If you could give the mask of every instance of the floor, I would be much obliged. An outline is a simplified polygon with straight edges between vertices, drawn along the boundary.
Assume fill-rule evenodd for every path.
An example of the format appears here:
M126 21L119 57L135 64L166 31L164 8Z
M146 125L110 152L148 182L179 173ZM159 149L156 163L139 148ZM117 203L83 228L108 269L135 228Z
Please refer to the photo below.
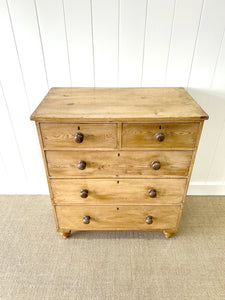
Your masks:
M49 196L2 196L0 198L0 228L1 232L0 243L0 300L11 299L36 299L40 300L47 299L61 300L68 299L103 300L107 299L136 300L151 299L155 300L168 299L205 299L225 299L225 197L187 197L179 232L170 239L166 240L162 232L121 231L72 232L71 238L64 240L56 231Z

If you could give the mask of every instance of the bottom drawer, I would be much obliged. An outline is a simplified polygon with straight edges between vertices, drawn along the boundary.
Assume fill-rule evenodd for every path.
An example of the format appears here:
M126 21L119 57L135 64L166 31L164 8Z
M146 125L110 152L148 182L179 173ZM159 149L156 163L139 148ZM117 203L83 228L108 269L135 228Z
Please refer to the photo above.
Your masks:
M65 206L55 206L58 223L60 229L79 230L160 230L176 228L179 214L181 206L177 205L131 206L74 206L69 205ZM152 224L146 223L146 216L148 222ZM83 222L89 223L87 225Z

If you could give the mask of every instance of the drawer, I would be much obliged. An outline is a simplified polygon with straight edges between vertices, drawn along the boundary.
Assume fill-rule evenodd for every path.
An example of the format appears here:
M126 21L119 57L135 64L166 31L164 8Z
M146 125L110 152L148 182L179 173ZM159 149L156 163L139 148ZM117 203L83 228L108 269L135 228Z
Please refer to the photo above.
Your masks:
M154 176L158 177L167 176L186 176L188 175L190 163L192 155L192 151L185 151L180 151L101 151L46 151L46 157L47 159L49 176L56 177L66 178L88 176L97 176L101 177L108 176ZM156 170L157 167L161 167ZM78 168L84 168L82 170Z
M94 205L121 205L125 204L130 205L167 204L176 204L182 201L186 185L186 179L119 179L121 180L113 179L51 179L51 184L54 202L57 204L71 204Z
M72 149L95 148L117 148L117 124L87 124L65 123L41 123L40 126L41 133L42 135L43 145L45 149L66 149L70 148Z
M155 148L159 149L168 148L194 148L196 141L199 127L199 123L155 123L157 124L151 123L153 124L123 124L122 135L122 148Z
M159 230L176 228L180 210L180 206L172 205L139 206L68 206L55 206L59 227L60 229L81 230ZM89 224L84 224L83 221L85 216L90 217ZM149 224L146 223L146 216L152 216L147 219L153 223ZM84 219L88 222L88 218Z

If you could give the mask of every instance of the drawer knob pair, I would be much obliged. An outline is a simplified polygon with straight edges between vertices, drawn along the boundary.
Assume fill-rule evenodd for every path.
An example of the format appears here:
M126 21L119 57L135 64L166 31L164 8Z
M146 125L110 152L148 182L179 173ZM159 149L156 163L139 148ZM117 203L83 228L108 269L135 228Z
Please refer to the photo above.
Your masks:
M147 224L152 224L153 222L153 217L149 215L145 218ZM85 224L89 224L90 222L90 216L84 216L83 219L83 223Z
M84 139L84 134L80 132L76 133L76 134L74 138L75 142L78 143L82 143Z
M83 223L85 224L89 224L90 222L90 216L84 216L83 219Z
M155 137L157 141L162 142L165 138L164 134L161 132L159 132L155 134Z
M150 215L148 215L148 217L147 215L145 219L147 224L152 224L153 222L153 217Z

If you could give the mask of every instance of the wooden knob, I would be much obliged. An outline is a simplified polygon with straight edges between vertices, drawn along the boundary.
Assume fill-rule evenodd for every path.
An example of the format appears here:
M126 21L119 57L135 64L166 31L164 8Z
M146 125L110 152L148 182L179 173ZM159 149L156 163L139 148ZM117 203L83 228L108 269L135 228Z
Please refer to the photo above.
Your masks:
M152 216L148 215L148 217L147 215L145 219L147 224L152 224L153 222L153 220Z
M76 143L82 143L84 138L84 134L80 132L76 133L76 134L74 139Z
M90 222L90 216L84 216L83 219L83 223L85 224L89 224Z
M82 189L80 193L80 197L83 198L87 198L88 196L88 190L86 189Z
M154 189L150 189L149 191L149 195L151 198L155 198L157 194L156 190Z
M155 137L157 141L162 142L165 138L164 134L161 132L159 132L155 134Z
M152 162L151 165L154 170L156 170L160 169L161 165L159 161L156 160Z
M86 168L86 162L82 160L80 162L79 160L78 166L77 164L78 169L83 170Z

